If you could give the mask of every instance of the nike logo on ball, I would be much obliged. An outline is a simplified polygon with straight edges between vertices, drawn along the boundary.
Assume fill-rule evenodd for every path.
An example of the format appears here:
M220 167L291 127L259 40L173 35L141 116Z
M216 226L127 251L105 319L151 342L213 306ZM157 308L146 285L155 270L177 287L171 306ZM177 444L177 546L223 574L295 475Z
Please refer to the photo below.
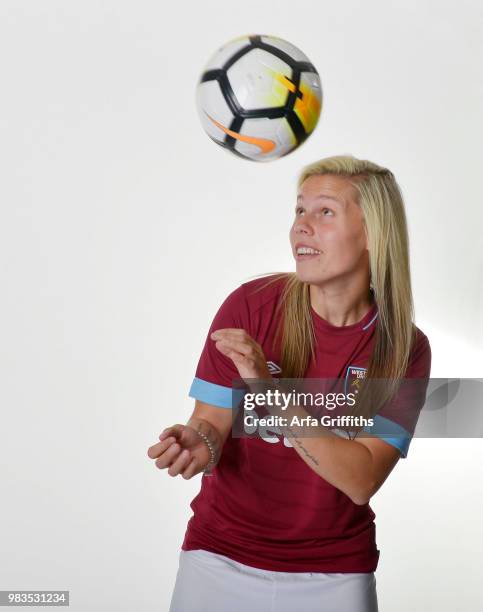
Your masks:
M244 142L258 146L261 150L263 154L267 154L275 148L276 144L274 141L267 139L256 137L243 135L233 131L227 128L213 118L205 112L208 118L219 128L228 135L240 141Z

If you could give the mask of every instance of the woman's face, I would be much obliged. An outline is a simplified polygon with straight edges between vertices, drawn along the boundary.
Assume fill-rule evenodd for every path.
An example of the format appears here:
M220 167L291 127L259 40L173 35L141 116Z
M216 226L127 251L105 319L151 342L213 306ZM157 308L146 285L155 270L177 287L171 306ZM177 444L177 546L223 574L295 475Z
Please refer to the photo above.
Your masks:
M300 280L313 284L321 285L331 281L340 280L344 284L353 280L354 276L369 275L369 257L363 216L357 201L357 191L346 178L330 175L318 175L307 178L298 191L294 222L290 232L290 240L294 257L296 261L296 273ZM312 248L320 252L313 254L301 254L296 251L303 246Z

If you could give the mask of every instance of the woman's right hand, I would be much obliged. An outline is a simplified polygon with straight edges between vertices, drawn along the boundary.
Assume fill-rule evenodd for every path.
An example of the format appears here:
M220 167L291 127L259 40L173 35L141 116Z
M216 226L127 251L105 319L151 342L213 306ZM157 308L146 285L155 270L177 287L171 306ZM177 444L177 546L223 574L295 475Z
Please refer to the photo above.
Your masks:
M204 470L208 464L211 457L210 452L206 443L196 431L196 430L187 425L177 424L165 429L159 436L160 441L152 446L148 450L148 457L155 460L155 465L160 469L168 468L168 475L173 476L181 474L184 479L189 479Z

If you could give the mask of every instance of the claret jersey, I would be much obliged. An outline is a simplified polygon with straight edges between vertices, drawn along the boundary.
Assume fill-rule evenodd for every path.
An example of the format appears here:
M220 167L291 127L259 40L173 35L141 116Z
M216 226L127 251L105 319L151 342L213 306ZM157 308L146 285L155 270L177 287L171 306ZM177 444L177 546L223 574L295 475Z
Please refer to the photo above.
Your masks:
M376 570L380 552L376 546L374 514L369 504L357 505L344 493L323 479L305 463L292 446L275 428L259 426L258 437L227 437L220 459L212 474L201 478L201 490L191 503L193 514L189 521L182 546L183 550L202 549L224 555L246 565L267 570L293 572L369 572ZM243 328L261 345L272 375L281 377L280 348L273 341L281 313L276 310L285 279L281 279L263 288L267 277L243 283L226 298L211 324L188 396L220 408L232 410L232 381L240 376L232 361L218 350L210 336L213 331L224 328ZM311 309L317 343L315 359L311 360L305 378L345 379L348 385L366 372L373 345L378 306L375 302L363 319L352 325L335 327ZM391 413L377 414L371 432L398 449L402 457L406 457L413 429ZM419 329L405 378L429 379L432 352L427 338ZM413 399L421 409L425 399L425 392Z

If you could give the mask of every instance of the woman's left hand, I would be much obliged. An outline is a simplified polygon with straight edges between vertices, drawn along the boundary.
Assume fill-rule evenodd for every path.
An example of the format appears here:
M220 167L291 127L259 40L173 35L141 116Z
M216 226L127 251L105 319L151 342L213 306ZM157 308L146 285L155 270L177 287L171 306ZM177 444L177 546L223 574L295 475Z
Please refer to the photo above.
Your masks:
M242 379L272 379L265 356L261 347L244 329L234 328L226 328L217 330L211 334L211 338L216 342L216 348L223 354L231 359L235 365Z

